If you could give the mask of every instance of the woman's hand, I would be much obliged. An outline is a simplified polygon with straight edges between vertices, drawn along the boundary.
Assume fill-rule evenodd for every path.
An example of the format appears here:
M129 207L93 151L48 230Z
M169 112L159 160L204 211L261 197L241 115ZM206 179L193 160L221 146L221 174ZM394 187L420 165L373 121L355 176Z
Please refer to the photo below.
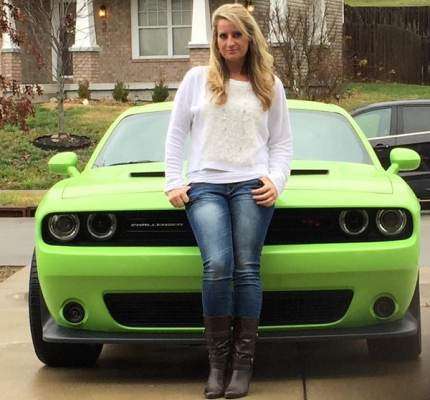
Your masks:
M190 188L190 186L185 186L179 188L173 189L167 192L166 194L170 203L176 208L180 208L184 207L185 203L189 203L189 198L187 194L187 192Z
M266 177L259 178L263 182L263 186L257 189L252 190L253 197L256 202L256 204L262 206L267 207L271 207L275 202L278 196L277 189L273 183L270 179Z

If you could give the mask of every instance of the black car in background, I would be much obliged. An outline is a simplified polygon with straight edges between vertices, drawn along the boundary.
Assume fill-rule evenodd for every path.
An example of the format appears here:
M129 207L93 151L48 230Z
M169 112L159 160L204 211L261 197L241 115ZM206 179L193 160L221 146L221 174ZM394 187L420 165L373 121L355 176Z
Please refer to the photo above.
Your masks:
M421 157L421 165L417 170L400 174L411 187L424 206L430 206L430 100L404 100L371 104L365 107L354 110L351 114L368 138L385 169L390 165L389 154L391 149L397 147L406 147L417 151Z

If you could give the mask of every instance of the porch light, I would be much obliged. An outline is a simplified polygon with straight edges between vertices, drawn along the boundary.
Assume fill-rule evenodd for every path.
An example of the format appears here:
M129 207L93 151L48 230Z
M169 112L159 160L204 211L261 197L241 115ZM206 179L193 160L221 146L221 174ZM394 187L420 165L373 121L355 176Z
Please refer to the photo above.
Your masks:
M98 13L100 18L106 18L107 13L106 8L106 7L107 6L101 5L99 9L99 13Z

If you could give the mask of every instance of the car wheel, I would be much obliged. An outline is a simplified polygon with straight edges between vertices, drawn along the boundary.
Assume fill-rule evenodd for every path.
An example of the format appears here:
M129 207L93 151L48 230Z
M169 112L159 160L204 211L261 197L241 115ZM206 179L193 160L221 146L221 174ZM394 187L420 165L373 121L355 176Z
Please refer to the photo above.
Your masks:
M33 251L30 274L29 287L29 315L31 334L33 344L35 352L40 361L49 366L54 367L76 367L91 366L95 364L102 350L103 344L86 344L54 343L43 341L43 323L46 321L44 317L47 312L42 293L40 287L38 277L35 253Z
M419 277L416 286L412 300L408 310L415 318L417 320L418 328L416 334L409 336L397 338L383 339L367 339L367 343L369 354L372 358L379 360L410 360L417 359L421 353L421 323L420 304Z

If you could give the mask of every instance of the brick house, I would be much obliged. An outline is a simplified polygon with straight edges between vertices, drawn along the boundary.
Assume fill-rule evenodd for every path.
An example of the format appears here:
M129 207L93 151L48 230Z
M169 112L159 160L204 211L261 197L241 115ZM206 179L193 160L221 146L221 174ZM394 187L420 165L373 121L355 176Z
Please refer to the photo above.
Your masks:
M93 97L109 95L116 81L124 81L134 94L130 97L149 98L150 92L161 73L170 89L175 89L188 69L193 65L207 64L211 34L211 16L214 10L222 4L235 1L209 0L75 0L78 14L75 20L76 27L72 45L69 49L73 62L69 72L66 90L71 93L76 92L79 81L88 79ZM38 70L32 57L13 44L6 33L1 40L0 65L2 75L26 83L41 83L46 93L55 93L55 85L50 74ZM343 0L315 0L322 9L327 5L328 19L334 22L340 33L343 28ZM264 23L276 0L239 1L252 5L254 16L265 33ZM277 0L283 8L288 1L293 10L305 6L302 0ZM276 57L276 44L271 41L273 50ZM336 45L341 53L341 38ZM55 53L51 58L55 63Z

